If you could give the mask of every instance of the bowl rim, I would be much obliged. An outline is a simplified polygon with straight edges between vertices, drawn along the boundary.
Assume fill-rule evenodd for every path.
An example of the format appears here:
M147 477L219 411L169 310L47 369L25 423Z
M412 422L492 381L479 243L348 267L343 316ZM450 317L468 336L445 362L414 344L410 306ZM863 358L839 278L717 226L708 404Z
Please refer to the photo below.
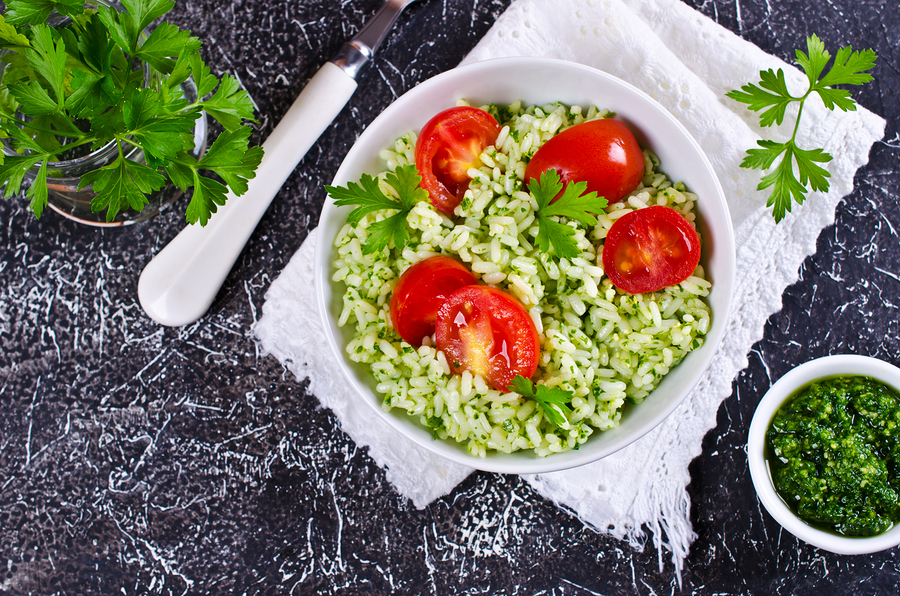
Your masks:
M748 433L748 463L752 481L757 494L764 507L778 523L796 537L816 547L838 554L852 555L874 553L900 545L900 524L881 534L869 537L846 537L824 531L809 525L794 514L777 493L773 485L764 456L765 434L771 421L779 407L799 389L818 379L840 376L867 376L882 382L900 393L900 368L877 358L852 354L836 354L813 359L797 366L785 374L768 390L759 403L752 418Z
M451 100L469 96L457 94L467 78L525 69L548 68L566 70L568 75L594 78L620 93L627 92L631 100L652 111L653 117L676 129L692 150L692 157L703 172L685 181L693 188L700 178L716 197L709 197L701 209L701 225L704 211L718 213L721 220L715 231L713 258L724 262L713 286L721 301L702 349L687 356L693 367L677 400L670 400L648 417L634 437L620 438L613 429L597 433L613 433L613 439L598 453L584 448L541 458L520 452L510 454L490 454L484 458L472 457L463 445L450 441L432 440L410 424L411 419L404 411L400 420L395 409L385 413L370 391L354 373L341 348L342 342L328 312L332 301L329 290L333 238L320 232L316 245L316 277L318 305L328 341L344 376L364 401L377 412L378 416L402 435L435 454L465 466L489 472L530 474L563 470L591 463L626 447L655 428L685 401L710 366L723 337L732 311L736 255L733 229L723 189L710 162L697 141L672 114L647 94L629 83L607 73L586 65L552 58L526 57L489 59L461 66L436 75L403 94L382 112L358 138L335 175L334 186L358 179L359 168L348 173L350 158L368 135L383 133L394 114L415 107L415 100L435 88L450 87L457 93ZM326 198L318 227L325 228L329 218L337 209ZM612 105L602 106L627 112L642 109ZM709 251L712 236L708 231L704 238L704 248ZM520 97L525 102L538 103L528 98ZM435 106L431 116L442 108Z

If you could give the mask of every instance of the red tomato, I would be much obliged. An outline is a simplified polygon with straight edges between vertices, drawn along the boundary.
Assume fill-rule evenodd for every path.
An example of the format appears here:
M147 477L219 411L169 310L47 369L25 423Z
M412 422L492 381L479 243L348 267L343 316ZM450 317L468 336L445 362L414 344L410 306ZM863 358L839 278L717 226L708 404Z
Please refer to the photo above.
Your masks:
M466 267L453 258L442 256L435 256L418 262L409 267L400 277L393 291L390 304L390 315L394 327L402 339L414 346L420 346L424 337L434 335L436 314L439 307L447 297L460 287L477 283L476 278Z
M555 169L564 184L573 181L587 181L587 192L593 191L613 205L638 187L644 174L644 160L641 148L631 131L620 121L612 119L602 119L582 123L565 130L553 137L540 147L528 164L525 171L526 186L533 178L539 178L542 173L550 169Z
M538 332L529 314L517 300L507 293L494 287L481 285L471 285L460 288L450 295L438 310L435 333L436 347L444 353L454 373L466 370L482 376L496 389L505 391L516 374L530 379L535 373L539 357L540 346Z
M478 158L484 149L495 142L501 129L495 118L483 110L472 107L456 107L441 112L432 118L422 129L417 140L415 156L416 166L422 178L421 185L429 194L434 207L450 215L461 201L470 181L467 171L478 163Z
M681 282L693 273L699 261L701 249L699 237L691 224L674 209L663 206L652 206L637 210L623 216L612 225L606 238L602 254L603 269L615 286L631 294L655 291Z

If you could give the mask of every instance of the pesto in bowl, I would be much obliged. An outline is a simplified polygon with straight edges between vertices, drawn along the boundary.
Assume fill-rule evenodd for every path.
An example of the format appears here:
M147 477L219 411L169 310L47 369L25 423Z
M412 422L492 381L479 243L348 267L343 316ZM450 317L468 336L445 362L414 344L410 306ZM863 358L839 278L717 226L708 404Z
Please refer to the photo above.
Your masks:
M889 530L900 518L900 395L885 384L866 376L840 376L815 381L794 394L776 413L766 433L766 452L769 469L776 491L782 499L801 519L822 529L846 536L873 536Z
M849 555L877 552L900 545L900 523L892 523L891 528L871 536L849 535L839 534L832 523L830 529L826 523L802 520L797 507L791 508L775 489L774 476L778 475L777 465L773 460L774 450L768 453L766 436L783 406L786 413L791 406L786 405L805 388L823 380L845 377L872 379L900 393L900 368L877 358L847 354L840 354L809 361L798 366L779 379L765 394L754 412L747 440L747 459L756 494L768 513L786 530L804 542L835 553ZM831 463L823 458L824 466L847 468L846 462L838 461ZM822 490L820 485L814 490L810 490L809 495L830 493L833 487ZM808 470L808 483L813 486L812 464L805 464ZM832 401L821 400L822 408L834 408ZM842 457L846 454L839 447L830 447ZM874 408L857 404L859 408L868 412ZM896 450L891 461L898 461ZM825 438L828 432L822 431L821 438ZM856 418L860 414L850 414L850 418ZM890 468L892 474L896 476L896 469ZM841 415L828 413L828 417ZM866 431L862 434L877 434Z

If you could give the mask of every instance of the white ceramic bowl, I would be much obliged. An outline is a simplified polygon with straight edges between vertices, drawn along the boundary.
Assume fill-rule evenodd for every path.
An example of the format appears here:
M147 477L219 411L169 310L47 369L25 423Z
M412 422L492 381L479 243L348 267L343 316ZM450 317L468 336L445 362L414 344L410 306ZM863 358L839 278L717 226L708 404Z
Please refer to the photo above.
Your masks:
M778 380L764 396L757 407L750 426L748 438L748 461L752 480L758 496L765 508L776 521L797 538L822 549L839 554L861 554L877 552L900 545L900 525L882 534L871 537L845 537L820 530L809 525L796 516L778 495L773 485L764 454L765 435L770 423L780 406L797 391L811 382L821 378L848 375L866 376L880 381L900 392L900 369L886 362L870 357L854 355L832 355L807 362L790 371Z
M487 103L508 104L518 100L538 105L554 101L612 109L632 129L642 146L655 152L661 160L661 169L674 180L683 180L690 190L699 194L700 226L703 240L702 261L713 284L709 299L714 319L704 345L686 357L639 406L626 408L620 427L595 434L578 450L542 458L533 453L491 454L484 458L475 457L454 441L434 441L429 430L401 411L382 412L371 375L345 357L346 333L335 325L340 311L340 290L332 285L333 241L350 208L338 209L329 198L321 214L315 263L318 298L326 333L347 378L373 412L404 436L450 460L479 469L504 473L537 473L569 468L592 462L625 447L655 427L673 411L691 391L707 367L722 338L730 310L735 264L734 242L729 212L720 184L698 144L673 116L643 92L612 76L592 68L558 60L526 58L487 60L446 72L418 85L387 108L363 133L347 155L334 180L335 186L358 180L362 173L376 174L384 169L378 153L411 129L417 131L434 115L464 98L476 105Z

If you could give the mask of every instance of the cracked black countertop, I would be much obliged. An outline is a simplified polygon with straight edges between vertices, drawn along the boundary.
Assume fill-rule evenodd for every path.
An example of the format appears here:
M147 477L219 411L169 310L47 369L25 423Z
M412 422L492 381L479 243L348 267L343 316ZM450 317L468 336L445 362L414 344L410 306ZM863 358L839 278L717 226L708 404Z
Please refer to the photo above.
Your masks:
M87 228L48 211L38 222L21 199L0 204L0 594L467 594L617 595L622 594L897 594L900 590L900 548L865 556L837 556L800 543L770 518L755 498L746 464L746 434L752 412L766 389L791 367L818 356L847 351L900 362L900 7L884 0L687 0L694 8L767 51L790 62L806 36L816 32L830 48L847 45L877 51L876 81L852 92L859 103L887 119L886 135L871 151L870 162L857 173L854 191L837 207L835 224L822 230L815 254L806 260L756 345L690 469L691 520L696 534L679 588L671 564L649 545L641 552L585 529L574 517L545 501L518 477L475 472L448 496L419 511L394 492L381 469L340 430L330 412L272 357L260 355L248 331L261 310L266 290L317 222L328 184L355 138L392 100L418 83L457 64L509 4L510 0L424 0L409 7L368 70L351 102L302 161L262 220L206 318L185 328L161 328L144 316L135 294L142 267L180 230L184 210L172 208L148 222L120 230ZM204 54L213 71L238 76L259 108L256 142L264 140L306 82L377 9L380 0L179 0L171 19L204 39Z

